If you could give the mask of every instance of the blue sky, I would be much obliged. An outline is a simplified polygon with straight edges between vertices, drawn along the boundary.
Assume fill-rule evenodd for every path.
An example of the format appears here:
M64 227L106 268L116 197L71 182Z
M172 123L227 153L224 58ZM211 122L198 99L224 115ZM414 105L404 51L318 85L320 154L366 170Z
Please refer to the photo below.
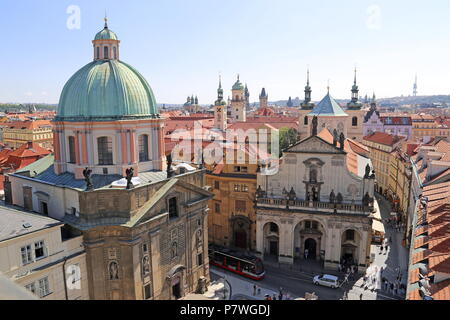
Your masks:
M336 98L349 98L354 66L358 67L358 81L361 95L375 91L378 97L385 97L411 94L414 75L418 74L419 94L449 94L450 72L450 2L446 0L423 1L419 0L374 1L354 0L328 1L276 0L131 0L127 1L1 0L0 5L0 102L57 102L64 83L80 68L92 60L91 40L103 26L103 19L106 9L111 30L115 31L121 41L121 59L132 65L146 77L160 103L183 103L188 95L197 94L200 103L209 104L215 100L219 72L221 72L226 97L239 72L242 81L248 84L252 101L256 101L261 88L265 87L270 100L286 99L290 96L303 98L307 64L310 66L313 100L321 99L326 92L327 81L330 80L331 94ZM66 12L70 4L80 7L80 29L68 29L67 21L71 15Z

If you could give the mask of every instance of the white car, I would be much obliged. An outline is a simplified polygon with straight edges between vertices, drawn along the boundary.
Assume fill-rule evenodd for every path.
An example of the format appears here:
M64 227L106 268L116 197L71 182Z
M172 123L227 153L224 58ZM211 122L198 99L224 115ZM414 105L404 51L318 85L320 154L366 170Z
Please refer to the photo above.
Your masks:
M313 278L313 282L315 285L319 285L335 288L339 287L338 281L338 277L331 275L326 274L324 275L318 275Z

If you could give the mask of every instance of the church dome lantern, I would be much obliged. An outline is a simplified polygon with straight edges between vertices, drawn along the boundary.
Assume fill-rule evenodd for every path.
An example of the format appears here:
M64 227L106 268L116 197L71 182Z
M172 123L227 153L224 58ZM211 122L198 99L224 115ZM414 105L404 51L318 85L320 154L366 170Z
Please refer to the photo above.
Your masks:
M135 174L149 170L161 170L164 156L163 131L163 121L160 117L153 91L144 77L133 67L119 59L119 41L116 34L109 30L106 17L104 29L97 33L92 42L94 46L94 59L75 73L66 83L61 93L54 122L55 168L56 175L66 172L74 173L76 179L82 179L85 167L92 169L93 174L111 175L112 174L124 176L127 169L133 168Z

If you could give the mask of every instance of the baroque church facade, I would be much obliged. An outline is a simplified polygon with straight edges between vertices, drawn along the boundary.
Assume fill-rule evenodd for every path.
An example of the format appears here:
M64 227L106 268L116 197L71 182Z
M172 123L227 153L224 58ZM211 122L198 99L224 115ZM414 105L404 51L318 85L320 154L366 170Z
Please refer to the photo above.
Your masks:
M47 215L63 222L74 232L82 232L86 259L90 299L177 299L196 291L203 291L209 281L207 226L207 202L213 195L205 189L205 170L194 168L186 164L172 165L170 156L166 161L162 131L163 121L160 117L152 89L143 76L135 69L119 59L119 41L116 34L110 30L105 19L104 29L97 33L93 42L94 59L71 77L62 91L54 124L54 154L37 161L18 173L9 175L5 184L5 202Z
M322 128L318 115L311 118L312 130L310 134L283 152L283 156L278 163L263 164L257 177L256 214L257 252L263 258L270 256L275 257L279 262L292 263L297 259L312 259L322 261L327 268L337 268L344 261L350 264L356 264L362 271L370 265L370 247L372 235L372 219L377 206L374 197L374 187L375 177L367 148L355 141L344 137L344 131L334 135L327 127ZM328 94L317 107L323 109L334 110L338 104ZM304 105L311 108L310 101L306 101Z

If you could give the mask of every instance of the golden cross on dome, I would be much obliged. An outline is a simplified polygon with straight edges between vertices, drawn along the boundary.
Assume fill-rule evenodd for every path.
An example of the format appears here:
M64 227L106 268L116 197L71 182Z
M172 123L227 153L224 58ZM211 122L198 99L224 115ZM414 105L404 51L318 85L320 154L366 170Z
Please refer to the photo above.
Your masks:
M105 11L105 15L104 19L105 23L105 28L108 28L107 22L108 20L106 10Z

